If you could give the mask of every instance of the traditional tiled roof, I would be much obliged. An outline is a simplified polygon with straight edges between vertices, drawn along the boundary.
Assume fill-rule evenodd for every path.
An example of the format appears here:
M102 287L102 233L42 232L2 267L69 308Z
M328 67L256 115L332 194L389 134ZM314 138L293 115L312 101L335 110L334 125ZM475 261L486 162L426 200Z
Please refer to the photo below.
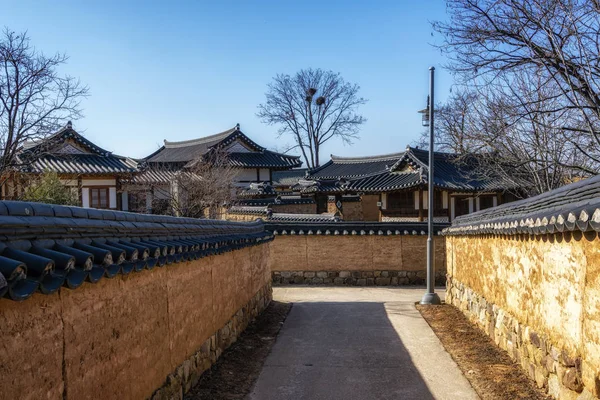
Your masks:
M22 151L19 153L22 155L38 155L46 153L67 140L72 140L87 149L91 153L107 156L112 153L103 149L87 139L73 129L70 121L67 125L55 133L47 137L40 140L24 142Z
M320 168L312 172L307 179L315 183L299 182L299 190L303 193L321 192L326 193L351 192L382 192L398 190L427 185L428 179L428 151L407 147L405 152L391 155L359 158L342 158L336 157ZM434 152L434 183L437 188L455 191L481 192L513 189L514 185L501 179L477 179L471 170L474 166L459 161L459 157L455 154Z
M292 187L293 190L299 192L303 194L323 193L342 192L346 190L349 183L350 182L345 179L300 179L297 184Z
M261 198L256 198L242 199L237 201L237 205L254 206L278 204L278 205L301 204L314 204L315 200L311 197L304 197L296 195L280 195L275 197Z
M95 283L101 279L145 270L225 252L271 240L273 236L264 230L263 222L243 223L160 216L22 202L0 201L0 297L5 296L14 300L24 300L37 291L46 294L54 293L64 286L74 290L85 282Z
M306 214L284 213L273 213L268 216L268 222L333 222L335 223L341 220L339 216L334 214L329 213L319 214Z
M129 158L115 155L103 149L91 142L75 131L70 123L51 136L38 141L25 143L22 150L17 155L17 164L21 165L20 169L24 172L33 173L39 173L50 171L62 174L82 174L91 175L114 174L130 174L138 171L137 162ZM65 147L60 147L70 143L76 144L79 148L73 147L69 145L72 152L65 151Z
M236 205L232 206L228 209L228 213L233 214L243 214L258 215L262 215L266 216L269 210L269 207L265 205Z
M309 171L309 176L312 178L324 179L355 178L384 172L388 170L404 155L404 152L391 154L365 157L342 157L331 155L331 160L316 169Z
M157 166L145 164L140 168L140 172L132 176L128 183L147 185L168 185L174 182L182 176L189 179L200 179L199 176L186 170L171 168L163 165Z
M299 157L282 154L270 151L260 146L254 142L241 131L238 126L217 134L196 139L178 142L165 141L163 146L158 150L144 159L149 163L177 163L183 165L193 162L213 149L218 148L225 148L236 141L240 141L248 148L249 152L237 152L233 151L228 153L229 161L233 166L248 168L278 168L285 169L297 167L301 165Z
M504 204L499 206L463 216L457 217L449 228L443 232L448 235L470 235L491 234L514 235L521 234L534 235L549 234L573 231L600 231L600 176L592 177L531 198Z
M238 197L242 198L253 197L268 197L272 196L273 198L276 196L276 192L271 185L267 182L261 182L259 183L250 183L249 187L243 190L238 193Z
M272 175L272 185L275 187L290 187L298 183L299 180L304 178L308 172L308 168L297 168L299 169L284 170L278 171L274 171Z
M47 171L52 171L61 174L84 174L89 175L112 174L128 174L137 172L137 163L133 160L123 157L113 155L103 156L95 154L72 154L68 155L43 155L26 164L23 171L33 173L41 173Z
M266 230L273 232L276 235L330 235L334 236L341 235L373 235L382 236L405 235L427 235L427 222L368 222L346 221L314 221L310 222L294 221L274 221L268 220L265 226ZM434 226L434 234L441 234L442 230L450 224L436 223Z

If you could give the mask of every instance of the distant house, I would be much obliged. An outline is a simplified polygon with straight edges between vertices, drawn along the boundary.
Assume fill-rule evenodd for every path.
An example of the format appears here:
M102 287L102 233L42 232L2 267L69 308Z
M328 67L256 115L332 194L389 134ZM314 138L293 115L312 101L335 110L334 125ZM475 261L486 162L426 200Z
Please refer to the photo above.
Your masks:
M136 161L126 157L116 155L94 144L75 131L70 121L66 126L50 136L42 140L25 143L17 155L17 166L10 171L3 177L1 195L2 199L19 199L32 175L38 175L48 171L56 172L64 185L76 192L82 207L122 210L128 210L128 200L127 193L122 190L122 183L138 171Z
M178 174L187 173L192 173L194 164L217 150L227 153L227 163L239 171L236 175L235 185L242 189L250 189L250 184L263 183L271 184L273 180L273 174L277 171L282 171L301 166L300 157L282 154L268 150L253 141L241 131L239 124L233 128L217 134L190 140L176 142L165 140L163 147L141 160L140 173L135 176L132 185L148 188L144 198L149 212L157 200L171 198L176 195L176 189L173 185Z
M299 179L293 189L305 196L311 195L315 198L318 213L331 212L333 204L346 220L385 221L426 221L428 213L427 193L428 175L428 152L408 146L404 152L366 157L342 157L332 156L330 161L318 168L311 170L305 178ZM499 179L478 179L474 169L477 165L457 162L459 157L454 154L436 152L434 156L435 192L434 220L441 222L451 222L455 217L514 200L514 195L508 190L515 189L510 183Z

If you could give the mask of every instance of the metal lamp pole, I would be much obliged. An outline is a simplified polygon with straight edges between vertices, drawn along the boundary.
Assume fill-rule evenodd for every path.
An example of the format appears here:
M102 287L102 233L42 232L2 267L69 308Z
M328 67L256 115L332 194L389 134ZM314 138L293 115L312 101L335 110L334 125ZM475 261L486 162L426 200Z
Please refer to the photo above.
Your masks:
M431 305L441 304L441 300L435 291L434 244L433 218L434 214L434 75L435 69L433 66L429 68L430 74L430 91L428 108L429 110L429 157L428 190L428 228L427 251L427 292L423 295L420 304Z

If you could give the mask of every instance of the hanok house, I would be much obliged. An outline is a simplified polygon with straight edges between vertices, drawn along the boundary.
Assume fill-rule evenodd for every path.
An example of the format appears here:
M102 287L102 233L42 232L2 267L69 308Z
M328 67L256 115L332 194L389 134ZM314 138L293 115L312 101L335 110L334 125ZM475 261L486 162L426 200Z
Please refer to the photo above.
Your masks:
M137 162L126 157L119 156L101 148L85 138L73 129L70 121L66 126L45 139L25 143L17 155L17 167L13 168L3 180L2 189L2 199L19 199L33 174L38 175L48 171L55 172L59 177L64 185L76 192L79 198L80 206L88 208L123 210L128 210L128 194L122 190L122 181L130 178L137 170Z
M164 206L167 199L182 195L174 185L176 174L190 173L192 167L199 159L210 156L211 152L222 151L226 153L228 164L238 170L234 183L240 190L247 188L253 183L272 183L274 172L291 169L301 165L300 157L282 154L268 150L254 142L240 130L239 123L233 128L217 134L190 140L175 142L165 140L163 146L142 161L142 171L133 180L133 185L142 186L148 188L144 196L147 212L158 212L152 209L162 201Z
M386 221L407 222L426 221L428 213L428 152L417 148L407 147L406 151L394 154L366 157L354 157L348 158L332 156L331 160L319 168L313 169L305 179L300 180L294 188L304 195L314 195L317 206L317 212L333 212L332 206L336 207L345 220ZM437 152L434 155L434 184L435 190L434 219L439 222L451 222L455 217L492 207L516 199L510 190L518 189L500 179L477 179L474 172L475 164L459 163L457 154Z

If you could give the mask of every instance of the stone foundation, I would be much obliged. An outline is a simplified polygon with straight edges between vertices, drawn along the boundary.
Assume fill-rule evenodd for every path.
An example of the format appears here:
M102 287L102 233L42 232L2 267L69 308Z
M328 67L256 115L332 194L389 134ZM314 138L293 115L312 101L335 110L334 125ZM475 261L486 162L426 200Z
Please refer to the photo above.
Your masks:
M539 388L544 389L554 398L580 400L597 398L584 387L584 381L594 382L596 390L600 389L600 381L594 376L586 376L586 371L592 371L588 368L582 368L582 358L580 354L573 354L556 343L552 343L549 338L535 331L528 326L520 323L517 319L498 306L489 302L473 290L450 276L447 277L446 301L460 309L467 317L487 334L501 348L507 351L511 358L518 363Z
M389 286L412 285L422 285L426 284L426 271L405 271L375 270L373 271L276 271L272 272L272 279L273 285L288 285L292 284L315 285L352 286ZM436 285L444 286L445 278L445 271L436 272Z
M198 382L202 374L210 368L227 348L237 341L239 336L254 319L266 309L272 299L272 287L270 281L259 290L249 302L244 306L222 327L202 344L200 349L176 368L174 372L168 376L163 386L155 391L151 398L153 400L166 400L183 399L183 395L192 389Z

